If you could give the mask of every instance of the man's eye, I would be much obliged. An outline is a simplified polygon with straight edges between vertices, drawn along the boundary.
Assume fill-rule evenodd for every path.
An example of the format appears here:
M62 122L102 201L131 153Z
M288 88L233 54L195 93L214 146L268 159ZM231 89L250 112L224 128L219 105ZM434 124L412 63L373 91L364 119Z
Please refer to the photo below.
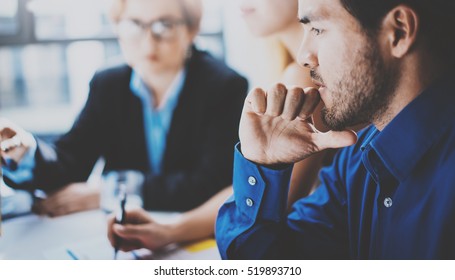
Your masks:
M311 28L311 32L315 35L317 36L322 34L323 32L323 30L314 28Z

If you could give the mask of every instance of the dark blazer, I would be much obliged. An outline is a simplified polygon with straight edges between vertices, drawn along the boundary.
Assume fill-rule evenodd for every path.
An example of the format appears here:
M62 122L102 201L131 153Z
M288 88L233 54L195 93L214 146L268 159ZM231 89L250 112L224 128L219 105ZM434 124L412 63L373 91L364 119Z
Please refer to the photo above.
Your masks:
M233 148L238 139L238 127L242 108L247 90L247 80L207 53L194 49L193 54L186 66L187 76L173 116L163 160L163 173L158 176L152 176L145 140L142 105L140 99L131 92L129 86L132 69L126 65L98 72L91 81L88 101L70 131L52 145L47 144L39 139L34 172L34 180L30 187L51 190L61 187L67 183L85 181L88 177L97 159L102 155L106 161L106 170L136 169L146 173L144 188L144 205L145 209L183 211L191 209L201 204L223 188L229 186L232 181Z

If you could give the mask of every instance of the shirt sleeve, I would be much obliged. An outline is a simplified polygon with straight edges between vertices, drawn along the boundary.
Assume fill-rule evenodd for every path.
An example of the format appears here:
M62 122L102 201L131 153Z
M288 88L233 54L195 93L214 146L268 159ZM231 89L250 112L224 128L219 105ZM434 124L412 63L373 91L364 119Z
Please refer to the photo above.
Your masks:
M35 155L37 148L37 141L33 138L34 140L31 146L20 162L16 163L10 160L6 160L6 165L2 166L4 175L7 177L13 182L17 184L21 184L25 182L31 181L33 178L33 170L35 166Z
M293 206L293 210L287 217L286 212L287 195L292 170L291 166L281 170L273 170L259 166L245 159L240 152L239 144L235 150L234 173L234 194L220 209L216 225L216 238L222 259L342 259L349 258L348 247L346 196L345 189L338 175L335 164L323 170L320 175L321 185L312 196L297 201Z
M262 226L257 223L259 222L279 224L286 220L286 210L287 196L292 168L292 166L279 170L275 170L259 166L251 162L244 158L240 151L240 144L236 145L234 157L234 177L233 182L234 194L220 209L216 225L216 237L222 258L226 259L230 257L228 253L231 246L235 251L234 247L241 248L249 254L243 256L236 255L234 258L256 259L262 258L261 253L257 248L256 240L248 241L250 235ZM259 239L266 237L259 234Z

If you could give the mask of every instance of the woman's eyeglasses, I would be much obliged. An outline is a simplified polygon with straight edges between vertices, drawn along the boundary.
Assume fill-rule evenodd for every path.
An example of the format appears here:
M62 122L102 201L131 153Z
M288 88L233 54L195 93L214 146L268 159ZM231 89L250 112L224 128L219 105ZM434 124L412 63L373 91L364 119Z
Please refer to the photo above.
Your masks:
M177 27L181 25L186 25L184 20L171 19L165 18L167 19L159 19L152 21L148 23L144 23L138 20L126 19L119 21L117 25L117 32L118 36L124 38L134 40L139 40L143 38L147 35L147 32L150 32L153 38L157 40L170 40L174 39L177 33Z

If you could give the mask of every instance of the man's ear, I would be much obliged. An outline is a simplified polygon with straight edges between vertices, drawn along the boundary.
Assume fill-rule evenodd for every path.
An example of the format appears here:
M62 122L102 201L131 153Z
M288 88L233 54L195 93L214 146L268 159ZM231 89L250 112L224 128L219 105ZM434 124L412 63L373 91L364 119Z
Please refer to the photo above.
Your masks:
M385 32L388 46L389 46L391 55L397 58L401 58L410 52L416 41L420 26L420 20L418 15L413 8L405 5L399 5L390 11L383 20L383 29Z

